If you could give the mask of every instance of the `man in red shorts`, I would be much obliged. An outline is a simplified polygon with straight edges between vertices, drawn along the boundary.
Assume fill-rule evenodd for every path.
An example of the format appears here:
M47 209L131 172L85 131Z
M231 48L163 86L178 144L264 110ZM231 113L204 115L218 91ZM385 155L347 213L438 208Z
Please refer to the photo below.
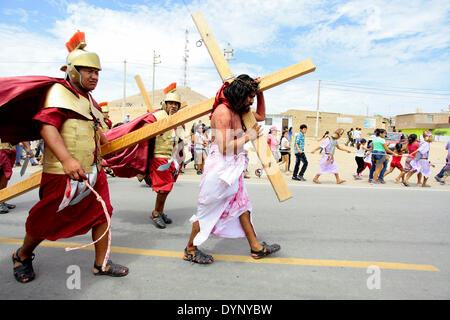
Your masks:
M7 187L8 182L12 176L13 170L12 170L16 156L16 151L15 147L10 144L6 142L2 142L0 138L0 190L1 190ZM8 213L10 209L13 209L17 206L4 202L0 202L0 214Z
M149 166L149 173L152 183L152 188L157 194L155 205L154 209L150 217L153 222L157 227L162 229L166 228L166 224L172 223L172 221L164 212L164 208L166 200L173 187L178 177L182 164L180 160L183 150L183 141L187 136L183 126L180 126L175 129L167 131L163 134L156 137L153 158L150 159ZM153 114L158 120L176 113L180 109L181 103L181 97L174 89L166 94L163 101L161 110Z
M186 132L183 126L179 126L160 135L148 141L144 141L137 145L126 149L118 154L106 156L103 161L103 165L111 168L117 177L138 177L139 181L145 180L157 194L154 210L152 212L150 218L157 228L163 229L173 221L164 213L165 202L175 183L182 167L183 151L183 141L187 136ZM165 96L163 100L161 109L155 111L151 113L147 113L131 121L120 126L107 131L105 135L110 140L116 139L149 124L168 117L179 111L181 104L181 99L180 95L176 90L176 83L173 83L164 90Z
M41 95L36 96L36 101L40 102L38 112L33 116L34 124L45 143L43 170L39 192L40 200L30 211L26 223L26 234L22 245L12 256L15 279L22 283L31 282L35 277L32 263L35 249L44 239L52 241L84 234L92 230L92 238L95 244L95 259L92 271L94 275L106 275L118 277L127 275L129 271L127 267L112 263L109 259L109 235L104 237L109 231L109 219L112 214L113 209L110 203L109 192L106 176L100 165L100 145L108 142L101 129L103 118L99 107L90 94L97 86L99 72L101 68L99 58L96 54L85 50L84 33L78 31L66 45L69 51L65 64L61 69L65 74L65 79L39 77L29 78L25 77L9 78L0 82L0 89L6 92L19 92L27 98L37 91L36 87L27 91L20 87L31 86L28 82L39 82L46 83ZM25 98L20 103L21 95L10 96L9 104L0 103L1 112L8 113L12 105L18 101L23 108L29 101ZM86 180L103 199L106 209L97 200L97 196L87 187ZM6 90L12 83L23 83L12 90ZM16 135L23 135L23 131L16 131ZM1 131L2 137L9 133Z

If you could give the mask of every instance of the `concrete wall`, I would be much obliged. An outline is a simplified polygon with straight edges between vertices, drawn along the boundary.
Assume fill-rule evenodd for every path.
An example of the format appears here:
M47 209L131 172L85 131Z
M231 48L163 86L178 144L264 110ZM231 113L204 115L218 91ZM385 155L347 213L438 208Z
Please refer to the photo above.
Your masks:
M420 113L397 115L395 118L395 125L397 129L409 129L420 128L424 127L429 129L450 127L450 112L446 112L442 113Z
M362 129L362 137L368 137L377 128L382 128L388 130L389 120L381 117L372 117L335 113L319 112L318 137L322 137L325 131L334 132L337 128L342 128L347 132L350 128L354 128L358 127ZM301 124L306 124L308 128L306 137L315 137L316 117L316 111L296 110L291 109L281 114L283 115L288 115L292 116L293 130L296 134L297 133ZM365 119L367 127L368 122L372 121L373 128L365 128ZM342 138L346 138L346 136Z

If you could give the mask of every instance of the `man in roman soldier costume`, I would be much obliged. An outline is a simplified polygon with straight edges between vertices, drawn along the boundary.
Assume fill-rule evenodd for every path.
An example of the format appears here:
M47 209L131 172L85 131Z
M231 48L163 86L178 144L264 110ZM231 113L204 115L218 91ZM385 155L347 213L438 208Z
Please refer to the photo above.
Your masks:
M108 102L103 102L99 104L100 105L104 120L104 124L102 127L103 131L106 131L112 128L113 124L109 117L109 111Z
M102 164L111 168L116 176L121 177L132 177L137 176L140 181L145 180L150 185L157 194L155 206L151 214L150 218L157 227L163 229L173 221L164 212L164 208L167 197L178 177L184 157L183 150L183 140L187 138L184 126L179 126L160 135L148 141L144 141L137 145L126 149L119 154L105 157ZM109 130L105 134L109 140L116 139L147 124L166 118L179 110L181 105L181 96L176 90L176 83L173 83L163 90L165 94L161 108L151 113L147 113L133 120L118 127Z
M65 79L42 77L20 77L0 79L0 96L5 99L0 100L0 119L5 115L10 117L8 123L0 132L0 138L12 143L43 138L45 144L43 170L39 192L40 200L30 211L26 223L26 233L23 244L12 256L15 280L23 283L32 281L35 277L32 263L35 248L45 239L53 241L84 234L91 230L95 248L95 259L92 271L95 275L126 276L129 268L114 263L109 259L110 239L110 219L113 209L110 203L109 192L106 176L101 168L100 145L108 141L101 128L104 123L100 108L89 93L96 88L101 67L98 55L83 49L86 45L83 32L77 32L66 45L69 51L65 65L60 69L65 72ZM23 121L23 114L34 114L31 121ZM22 117L16 117L20 108ZM97 201L99 195L103 201Z

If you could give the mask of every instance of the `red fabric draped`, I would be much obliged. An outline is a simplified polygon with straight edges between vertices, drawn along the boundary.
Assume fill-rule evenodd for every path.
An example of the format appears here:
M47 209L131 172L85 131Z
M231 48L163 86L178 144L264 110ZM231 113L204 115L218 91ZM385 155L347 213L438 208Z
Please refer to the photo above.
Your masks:
M152 157L150 147L150 141L144 141L134 146L126 149L116 154L107 155L103 160L103 166L112 168L116 176L130 178L135 176L138 174L144 174L148 172L149 158ZM111 141L116 139L156 121L156 119L152 113L147 113L129 122L106 131L104 133L108 140Z
M26 232L32 237L36 239L45 239L53 241L64 238L69 238L74 236L86 234L96 225L107 222L101 203L96 200L96 196L92 192L76 205L70 205L61 211L57 212L59 206L63 198L67 183L67 176L60 174L53 174L43 173L39 191L40 200L30 211L26 223ZM110 203L110 198L108 185L106 176L103 170L100 170L97 177L97 183L93 186L105 202L110 216L112 216L113 209Z
M231 106L228 101L223 92L225 88L229 86L231 84L228 82L224 82L222 86L217 93L215 99L210 116L210 120L211 119L213 114L216 109L220 104L224 104L226 106L231 109Z
M23 76L19 77L6 77L0 78L0 140L9 142L13 145L23 141L30 141L40 139L39 128L33 117L37 114L43 103L47 89L55 83L59 83L67 88L78 97L80 94L87 98L87 94L78 92L69 82L61 78L56 78L44 76ZM101 110L96 101L92 99L94 105L97 109Z

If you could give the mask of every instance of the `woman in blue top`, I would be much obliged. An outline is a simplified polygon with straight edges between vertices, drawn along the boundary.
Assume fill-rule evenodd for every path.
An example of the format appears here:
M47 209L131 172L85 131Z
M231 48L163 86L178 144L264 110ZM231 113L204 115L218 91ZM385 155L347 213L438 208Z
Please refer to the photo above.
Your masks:
M387 161L386 154L398 155L396 153L391 151L388 147L388 145L385 140L386 134L386 130L382 129L376 129L375 133L376 135L372 142L371 151L372 149L372 162L375 167L375 170L373 178L370 183L379 184L378 178L383 167L385 162Z

